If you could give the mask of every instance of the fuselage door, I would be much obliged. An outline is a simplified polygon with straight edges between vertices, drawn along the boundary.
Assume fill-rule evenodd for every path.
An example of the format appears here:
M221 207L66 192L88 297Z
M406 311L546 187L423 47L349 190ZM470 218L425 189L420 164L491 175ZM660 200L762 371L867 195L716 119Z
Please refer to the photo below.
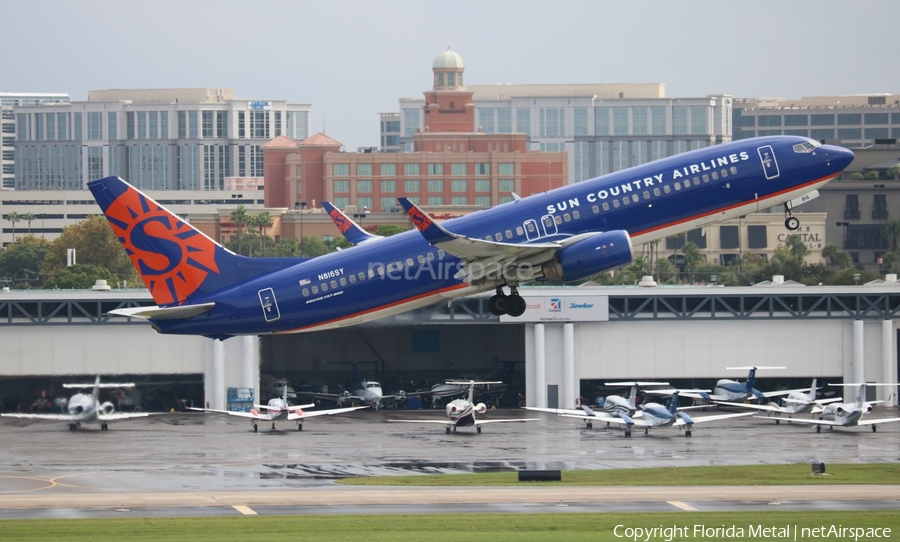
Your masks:
M757 148L767 181L779 177L780 173L776 159L772 147L768 145Z
M258 292L258 294L266 321L271 322L280 319L280 314L274 292L272 288L266 288Z
M557 234L557 225L552 215L544 215L541 220L543 231L545 236L549 236Z
M524 228L527 241L537 239L540 235L538 228L537 223L533 218L528 220L523 223Z

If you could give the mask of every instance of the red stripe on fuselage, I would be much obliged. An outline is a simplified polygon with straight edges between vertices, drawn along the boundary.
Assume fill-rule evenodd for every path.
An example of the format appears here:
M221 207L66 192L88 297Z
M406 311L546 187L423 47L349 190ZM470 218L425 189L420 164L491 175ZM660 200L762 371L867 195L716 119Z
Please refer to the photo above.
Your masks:
M838 175L836 174L829 177L825 177L812 181L808 183L780 191L761 199L748 201L720 208L711 212L692 216L681 220L668 223L652 228L633 233L629 232L630 237L636 237L674 226L680 224L692 221L710 215L726 211L756 202L762 202L779 196L783 194L801 189L805 187L828 181Z

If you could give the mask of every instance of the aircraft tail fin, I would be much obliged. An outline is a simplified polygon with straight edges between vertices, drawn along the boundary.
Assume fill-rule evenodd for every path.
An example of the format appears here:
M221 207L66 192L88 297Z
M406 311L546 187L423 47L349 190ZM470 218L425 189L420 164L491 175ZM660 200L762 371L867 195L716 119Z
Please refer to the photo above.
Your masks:
M137 189L118 177L112 176L87 183L90 190L157 305L164 306L190 304L192 295L202 296L257 275L303 261L290 258L248 258L234 254Z
M381 236L371 234L363 229L341 211L328 201L321 201L322 206L330 216L335 225L341 232L347 240L356 245L369 240L380 238Z
M667 407L668 411L673 415L677 415L678 406L679 400L679 391L675 390L672 394L669 400Z
M855 405L858 410L864 410L866 406L865 403L866 391L867 387L866 383L860 383L855 400Z
M817 378L813 378L813 379L811 383L810 391L808 397L809 401L815 401L817 396Z

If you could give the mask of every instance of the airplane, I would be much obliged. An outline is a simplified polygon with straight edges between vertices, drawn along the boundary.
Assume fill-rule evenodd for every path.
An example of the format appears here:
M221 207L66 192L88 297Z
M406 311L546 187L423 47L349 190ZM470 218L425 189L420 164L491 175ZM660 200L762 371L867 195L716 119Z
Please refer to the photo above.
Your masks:
M668 386L669 382L648 382L631 381L627 382L614 382L604 383L604 386L610 387L631 386L629 396L611 395L606 396L602 406L603 412L596 412L587 405L583 405L577 409L555 409L540 407L522 407L528 410L547 412L569 417L576 417L584 420L586 429L592 429L594 421L601 420L611 417L639 417L643 414L636 407L637 396L641 387L652 386Z
M798 136L770 136L736 141L699 149L512 201L439 223L407 198L397 198L416 228L390 237L373 237L329 204L334 222L354 247L313 258L248 258L233 253L115 175L87 184L157 305L116 309L108 314L147 320L159 333L197 335L223 340L233 336L305 332L359 324L476 293L494 291L488 306L492 313L520 317L527 308L517 289L522 282L545 279L578 280L628 264L633 258L633 246L783 204L787 230L800 227L792 208L818 195L818 189L837 176L854 158L852 151Z
M491 373L496 375L496 380L500 380L501 384L492 386L488 385L485 389L478 389L478 398L483 400L498 399L509 390L509 382L513 382L516 365L523 362L515 361L495 361L491 364L502 364L501 368L496 371L492 369ZM431 388L430 394L433 399L445 399L460 396L466 394L468 387L464 384L455 385L444 382L434 384ZM468 382L469 379L459 377L458 381Z
M814 425L817 433L821 432L822 425L827 425L831 430L835 427L870 426L873 432L877 432L877 424L885 423L900 422L900 417L875 419L869 419L863 418L864 414L872 411L872 405L882 401L864 401L867 386L899 386L895 383L850 383L838 385L828 384L834 386L859 386L853 403L831 403L824 406L821 412L821 419L793 419L794 422ZM754 416L761 418L767 418L764 416Z
M649 434L649 428L673 426L678 427L685 427L685 437L691 437L693 424L725 419L755 415L751 412L716 415L692 418L684 412L679 412L678 403L680 390L660 390L652 393L672 394L666 406L655 402L647 402L640 406L642 416L633 418L620 414L619 416L606 418L607 422L624 426L624 436L630 439L632 427L644 427L644 434ZM563 415L569 417L579 417L571 415Z
M69 399L67 405L68 414L8 413L0 414L0 416L19 418L37 419L68 422L70 431L75 431L81 427L82 422L95 422L100 424L101 431L107 431L109 421L151 416L147 412L135 413L115 412L115 406L110 401L99 403L99 389L104 388L133 388L135 383L107 383L101 384L99 375L93 384L63 384L63 388L84 388L93 387L93 391L89 394L78 392Z
M314 403L302 405L293 405L288 404L289 387L283 386L282 396L270 399L267 405L255 404L249 412L189 407L187 409L201 412L226 414L251 419L253 431L258 432L258 421L272 421L271 431L276 429L275 421L282 420L295 421L297 425L297 430L302 431L304 419L318 416L339 414L368 407L369 406L352 407L304 412L303 409L315 407Z
M768 392L761 392L754 387L756 380L756 370L785 369L784 367L748 366L750 367L726 367L727 370L748 370L748 376L746 381L742 382L729 379L722 379L718 380L711 393L698 393L690 391L684 391L683 396L708 402L712 401L718 404L723 401L738 402L748 399L761 399L788 395L793 392L808 392L808 388L789 390L780 390Z
M746 408L774 413L776 425L780 423L779 417L783 414L787 414L788 418L792 418L793 414L810 413L814 414L826 404L841 401L843 397L837 397L820 400L816 399L817 389L817 379L814 378L808 393L800 390L791 391L786 398L782 399L784 406L779 405L773 402L766 405L760 404L755 405L753 404L722 401L717 402L717 404ZM773 414L767 414L768 418Z
M487 408L484 403L474 404L474 392L475 386L481 385L502 384L498 381L447 381L446 384L465 385L469 388L467 398L461 398L453 400L444 407L448 417L448 421L434 420L388 420L392 422L413 423L429 423L446 425L445 431L448 435L451 431L456 432L458 427L474 426L479 435L482 431L481 425L489 423L503 423L537 421L535 418L477 420L475 414L485 414Z
M426 394L430 392L401 392L385 395L380 383L360 377L357 366L358 362L350 362L352 366L352 390L344 391L339 394L308 392L299 392L301 396L334 401L340 405L346 402L359 401L377 411L382 407L382 403L387 400L403 400L409 397Z
M262 377L260 380L260 396L264 398L267 397L280 397L286 390L288 399L295 399L297 395L294 389L289 385L289 381L287 379L283 378L278 379L270 377Z

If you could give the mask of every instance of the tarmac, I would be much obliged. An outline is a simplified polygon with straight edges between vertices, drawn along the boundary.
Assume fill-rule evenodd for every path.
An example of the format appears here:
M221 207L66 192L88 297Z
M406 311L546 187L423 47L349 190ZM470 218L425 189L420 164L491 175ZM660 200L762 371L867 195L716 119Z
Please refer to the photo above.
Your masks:
M597 423L589 430L580 421L517 409L489 411L482 418L537 418L535 422L486 424L480 434L467 427L446 435L443 425L391 423L389 419L444 419L443 410L358 412L307 420L300 432L292 422L277 422L274 432L264 422L255 434L248 420L204 413L171 413L111 423L109 432L91 424L71 433L65 423L0 417L0 519L19 518L234 515L255 514L429 513L455 511L499 512L573 512L626 511L821 509L900 509L900 486L830 486L580 487L524 484L510 487L451 488L338 485L334 480L348 477L557 469L561 470L718 465L808 463L844 463L900 462L900 424L883 424L875 434L867 426L815 432L813 426L749 418L739 418L695 425L690 439L676 428L659 428L624 439L621 429ZM869 414L878 418L895 415L893 409Z

